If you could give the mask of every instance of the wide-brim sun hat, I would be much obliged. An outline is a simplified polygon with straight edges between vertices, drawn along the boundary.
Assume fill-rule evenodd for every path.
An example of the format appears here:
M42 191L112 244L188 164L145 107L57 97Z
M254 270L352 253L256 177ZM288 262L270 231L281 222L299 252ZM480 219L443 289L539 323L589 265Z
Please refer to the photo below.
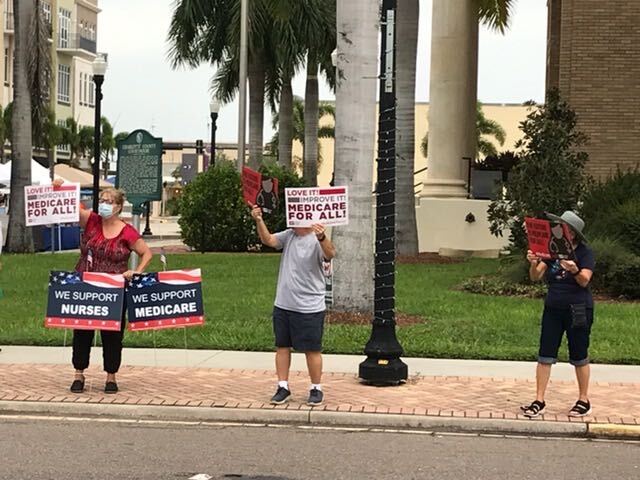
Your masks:
M586 243L587 240L583 232L585 223L575 212L571 211L566 211L560 216L549 213L545 213L548 219L558 222L566 224L571 227L581 241Z

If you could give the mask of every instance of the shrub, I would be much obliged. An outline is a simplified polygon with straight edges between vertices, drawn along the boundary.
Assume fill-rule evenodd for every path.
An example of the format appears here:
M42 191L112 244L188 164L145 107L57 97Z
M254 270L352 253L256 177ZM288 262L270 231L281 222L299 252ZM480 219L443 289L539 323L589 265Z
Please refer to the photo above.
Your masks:
M467 292L495 296L517 296L531 298L543 298L546 292L546 287L543 283L531 284L525 284L507 281L497 277L479 277L466 280L460 287Z
M592 282L593 288L597 291L614 296L624 296L633 299L640 298L640 279L635 269L640 261L640 257L636 256L618 240L606 237L591 239L590 246L594 251L596 266Z
M248 209L242 197L240 176L233 164L229 162L220 162L214 167L200 174L189 184L185 187L180 204L181 217L179 221L184 242L188 245L202 252L209 251L246 251L253 240L255 228Z
M279 201L278 208L273 212L269 214L265 214L263 218L267 226L271 232L278 232L286 229L285 201L284 194L284 189L288 188L305 186L304 180L293 171L282 166L274 162L265 162L259 170L265 176L278 179L278 195ZM256 233L255 241L259 243Z
M586 136L576 129L577 116L561 98L555 89L548 92L545 105L531 111L521 126L524 136L515 147L523 149L519 161L510 172L504 196L490 203L488 211L491 232L497 236L501 236L504 229L510 229L510 238L512 250L522 252L526 251L527 243L524 224L524 216L538 216L545 212L561 213L566 210L575 209L584 195L589 179L583 170L588 156L581 149L586 142Z
M586 225L586 232L588 236L598 237L603 235L619 241L629 249L636 254L640 254L640 245L637 240L640 236L640 171L637 169L624 172L618 170L615 175L608 179L592 186L587 195L581 209L581 213Z

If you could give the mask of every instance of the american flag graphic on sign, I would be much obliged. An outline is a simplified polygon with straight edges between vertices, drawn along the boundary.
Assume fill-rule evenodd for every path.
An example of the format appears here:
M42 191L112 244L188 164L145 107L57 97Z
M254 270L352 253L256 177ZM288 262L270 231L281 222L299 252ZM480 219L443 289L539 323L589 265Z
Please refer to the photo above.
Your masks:
M135 331L173 328L200 325L204 324L204 318L200 269L167 271L134 275L127 293L127 305L129 329Z
M121 327L124 297L124 290L125 282L122 275L93 272L83 272L51 271L49 278L49 294L45 326L51 328L66 328L77 329L119 331Z

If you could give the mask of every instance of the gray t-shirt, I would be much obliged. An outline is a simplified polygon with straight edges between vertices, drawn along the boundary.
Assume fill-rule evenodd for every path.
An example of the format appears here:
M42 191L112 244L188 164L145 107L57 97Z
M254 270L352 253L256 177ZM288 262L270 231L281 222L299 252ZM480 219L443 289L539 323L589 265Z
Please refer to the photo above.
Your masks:
M317 313L325 310L325 279L322 267L323 258L324 254L315 234L311 233L301 236L296 234L292 229L274 234L279 244L276 248L283 250L280 266L275 303L276 307L286 310L302 313Z

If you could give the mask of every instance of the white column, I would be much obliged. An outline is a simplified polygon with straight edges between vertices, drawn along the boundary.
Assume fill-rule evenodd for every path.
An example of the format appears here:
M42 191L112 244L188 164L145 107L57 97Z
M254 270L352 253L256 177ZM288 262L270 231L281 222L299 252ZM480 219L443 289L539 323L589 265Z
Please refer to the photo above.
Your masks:
M467 161L464 157L475 158L475 130L477 86L478 20L478 8L475 0L433 0L430 93L429 120L429 140L426 179L422 193L422 197L461 198L467 197Z

